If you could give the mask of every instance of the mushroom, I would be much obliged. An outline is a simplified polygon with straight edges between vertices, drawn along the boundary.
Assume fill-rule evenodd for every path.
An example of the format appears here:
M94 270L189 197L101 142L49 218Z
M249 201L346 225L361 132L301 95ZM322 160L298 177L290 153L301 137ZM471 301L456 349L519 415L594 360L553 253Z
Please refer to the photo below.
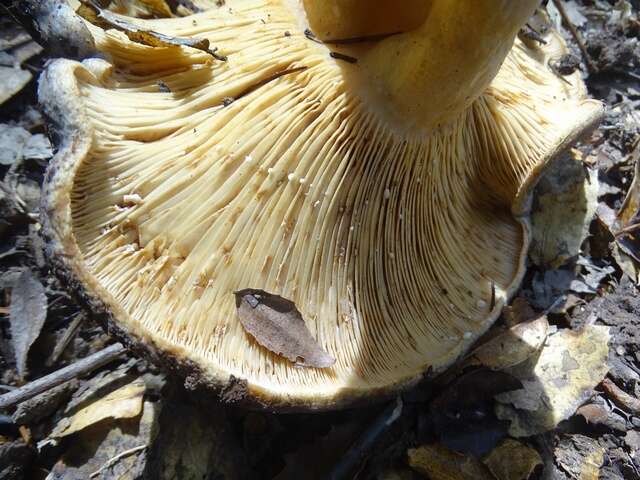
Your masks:
M239 393L232 398L276 408L333 408L390 395L450 366L489 328L522 280L530 232L528 216L532 188L550 161L596 125L604 112L601 103L588 99L578 71L561 79L548 64L568 52L560 36L550 28L542 32L544 44L525 45L516 35L539 4L538 0L439 0L402 2L353 0L228 0L224 7L212 7L190 17L130 22L165 35L208 38L227 61L187 47L150 47L130 41L123 33L87 24L101 58L52 61L40 79L39 96L60 146L45 179L43 226L53 267L120 338L204 386ZM294 302L312 336L337 362L328 368L302 368L264 348L244 331L237 316L234 291L257 288Z

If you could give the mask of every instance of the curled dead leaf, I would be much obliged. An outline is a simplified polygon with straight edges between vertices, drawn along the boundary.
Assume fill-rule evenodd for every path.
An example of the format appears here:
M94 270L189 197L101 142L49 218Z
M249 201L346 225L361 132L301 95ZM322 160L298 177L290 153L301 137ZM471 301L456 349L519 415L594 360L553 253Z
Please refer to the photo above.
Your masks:
M293 302L280 296L256 289L243 289L235 293L237 310L241 323L247 332L256 339L259 344L271 351L303 366L319 368L326 368L332 366L336 360L320 347L309 331L300 313Z

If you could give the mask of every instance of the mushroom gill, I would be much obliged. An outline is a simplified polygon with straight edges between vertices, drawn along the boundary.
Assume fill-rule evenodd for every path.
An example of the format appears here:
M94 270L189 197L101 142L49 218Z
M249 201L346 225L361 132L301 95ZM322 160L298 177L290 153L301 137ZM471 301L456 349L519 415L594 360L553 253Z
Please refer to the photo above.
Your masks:
M514 36L538 2L529 0L504 17L483 14L482 8L508 9L506 1L473 1L455 11L450 0L432 0L424 13L425 22L461 15L413 50L416 39L430 35L419 26L404 34L346 45L321 43L305 36L306 18L290 0L227 0L226 5L181 18L131 22L167 35L208 38L228 59L226 63L189 48L152 48L129 41L122 33L88 26L104 59L58 60L49 65L40 82L40 98L62 139L46 178L43 223L55 267L96 310L107 314L112 330L180 366L197 371L203 381L221 389L233 378L245 380L250 397L274 407L328 408L388 393L416 382L426 371L439 372L456 360L490 326L522 278L529 237L527 214L530 192L545 164L601 118L601 104L586 99L579 73L560 79L547 64L567 52L560 36L548 30L545 45L529 48ZM244 331L236 315L233 292L246 288L261 289L294 301L315 339L337 361L330 369L300 368L261 347ZM341 24L340 33L380 34L379 24L370 32L360 22L355 30ZM504 29L480 23L506 20ZM406 17L398 16L397 23L406 26ZM463 25L475 25L466 36Z

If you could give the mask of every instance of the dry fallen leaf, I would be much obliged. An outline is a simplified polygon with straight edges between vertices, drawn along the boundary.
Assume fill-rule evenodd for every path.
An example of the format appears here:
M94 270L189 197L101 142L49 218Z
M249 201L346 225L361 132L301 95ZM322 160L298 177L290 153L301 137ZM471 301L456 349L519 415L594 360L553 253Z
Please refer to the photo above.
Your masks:
M31 159L42 160L50 158L52 154L51 144L45 135L41 134L37 134L33 135L22 127L5 124L0 124L0 164L9 166L18 164L25 159Z
M32 77L32 75L29 71L18 68L0 66L0 105L8 100L18 93L28 84Z
M638 140L631 155L632 159L635 163L634 178L625 198L623 204L617 214L616 219L619 229L627 228L632 224L636 223L636 221L640 221L640 140Z
M598 480L600 478L600 469L604 463L605 449L595 440L586 436L575 434L564 436L560 441L554 453L557 462L561 469L569 474L569 478L581 480Z
M128 21L121 17L101 8L94 2L90 0L81 0L81 5L78 9L77 12L81 17L100 28L107 29L113 28L124 33L131 41L153 47L188 47L203 51L211 55L218 60L226 61L226 57L216 53L217 48L211 49L209 39L174 37L143 28Z
M44 288L38 279L28 270L24 270L20 275L12 291L10 311L11 341L15 353L16 367L20 378L24 378L26 371L28 354L31 346L39 336L45 321L47 313L47 300Z
M495 397L500 403L496 405L496 413L500 419L512 421L508 432L515 437L530 436L553 429L563 420L568 418L593 394L593 390L602 380L608 371L607 361L609 350L609 327L590 325L579 331L563 330L549 337L532 371L512 373L522 381L524 389L500 394Z
M427 445L414 449L408 450L408 457L409 465L415 470L426 477L431 480L495 480L486 466L479 460L471 456L466 456L448 449L439 445L434 444L432 445Z
M143 404L143 398L145 391L145 386L143 382L139 381L135 381L114 391L100 399L79 410L68 419L63 419L59 425L62 428L57 427L51 435L52 438L58 438L67 436L86 428L108 418L120 419L137 417L141 412Z
M511 303L510 305L506 305L503 309L502 314L505 320L506 326L512 327L520 323L536 319L538 316L527 300L523 297L516 297Z
M597 208L598 182L597 172L591 170L585 173L583 161L567 158L566 161L559 161L553 164L537 186L532 215L532 237L530 259L537 265L557 268L570 259L578 255L581 246L589 231L589 226Z
M635 162L634 178L630 186L622 206L616 215L614 231L616 241L614 251L617 262L621 267L636 283L640 283L640 257L639 253L640 239L640 140L638 140L630 159Z
M61 456L52 469L53 475L49 478L88 480L95 478L102 480L136 480L142 478L162 479L167 477L150 475L147 470L150 448L159 433L159 419L162 408L160 402L145 400L139 416L134 418L124 418L113 422L105 421L76 433L71 441L65 442L62 447Z
M491 452L483 461L497 480L528 480L538 467L544 465L540 455L536 450L513 439L506 439Z
M245 289L235 293L237 311L242 324L246 331L254 337L258 343L273 352L301 365L310 367L323 368L329 367L335 363L335 359L320 347L309 331L300 313L294 303L280 296L271 294L261 290L251 289Z
M546 339L549 325L546 316L542 316L537 319L517 324L509 329L476 348L470 355L469 360L472 364L479 364L494 370L502 370L520 364L528 359L542 348Z

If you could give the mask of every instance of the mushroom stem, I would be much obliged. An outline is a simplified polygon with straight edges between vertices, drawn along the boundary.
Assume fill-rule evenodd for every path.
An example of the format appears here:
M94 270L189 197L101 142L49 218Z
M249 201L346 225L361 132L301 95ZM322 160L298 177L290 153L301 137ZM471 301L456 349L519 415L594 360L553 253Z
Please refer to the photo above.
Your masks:
M356 53L363 73L362 90L386 113L406 124L425 128L437 127L458 115L478 98L495 76L512 46L517 33L539 4L540 0L432 0L423 3L423 12L410 2L410 8L425 19L420 26L404 33L388 37ZM371 18L373 31L367 32L361 28L358 33L376 33L383 30L378 24L379 14L375 8L363 7L362 11L367 19ZM347 0L319 1L329 10ZM398 14L390 14L391 29L400 24ZM307 13L312 27L315 13L309 16L311 0L306 0Z
M324 41L330 41L340 39L374 36L409 31L419 27L424 20L430 7L430 1L420 0L374 0L303 0L304 9L310 26L315 36Z

